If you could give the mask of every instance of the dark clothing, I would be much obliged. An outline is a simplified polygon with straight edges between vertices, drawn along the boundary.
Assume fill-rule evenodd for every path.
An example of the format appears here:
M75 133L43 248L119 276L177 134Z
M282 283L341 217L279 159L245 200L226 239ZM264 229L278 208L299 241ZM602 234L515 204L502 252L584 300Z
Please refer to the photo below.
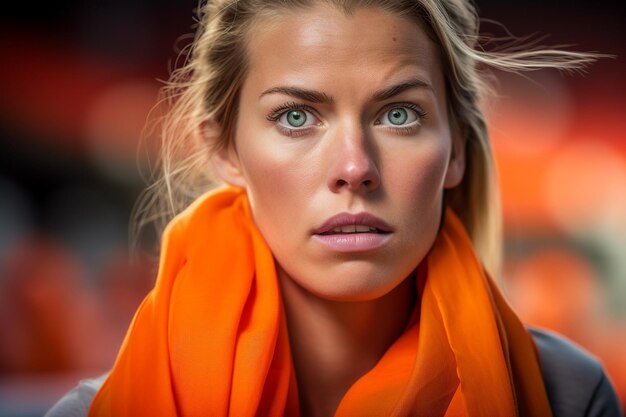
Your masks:
M599 361L569 341L551 332L531 328L530 331L538 348L540 356L540 363L544 382L554 417L574 417L623 416L616 394Z

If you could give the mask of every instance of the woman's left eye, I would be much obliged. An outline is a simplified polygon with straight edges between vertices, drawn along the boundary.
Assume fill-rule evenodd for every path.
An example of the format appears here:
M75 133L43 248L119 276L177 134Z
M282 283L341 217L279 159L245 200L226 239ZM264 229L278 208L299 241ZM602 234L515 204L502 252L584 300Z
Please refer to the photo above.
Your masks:
M385 111L377 122L384 125L396 127L399 127L414 123L419 120L422 114L415 109L411 108L407 106L395 106Z

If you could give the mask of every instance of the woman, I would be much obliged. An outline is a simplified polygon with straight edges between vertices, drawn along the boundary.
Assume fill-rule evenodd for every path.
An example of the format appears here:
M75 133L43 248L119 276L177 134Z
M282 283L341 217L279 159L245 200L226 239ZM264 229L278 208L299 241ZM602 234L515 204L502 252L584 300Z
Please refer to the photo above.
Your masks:
M492 162L485 123L477 104L484 90L477 65L519 70L546 67L577 68L593 60L589 55L549 51L491 54L476 50L477 18L471 5L461 0L368 1L215 1L206 2L189 63L175 75L169 93L175 105L164 124L163 177L153 188L165 187L162 199L174 215L194 200L164 231L160 266L156 286L139 307L112 371L101 379L84 382L50 411L49 415L132 416L208 415L397 416L529 416L620 415L615 395L599 363L558 337L523 327L483 268L498 273L497 196L493 185ZM208 166L228 186L197 197L210 186Z

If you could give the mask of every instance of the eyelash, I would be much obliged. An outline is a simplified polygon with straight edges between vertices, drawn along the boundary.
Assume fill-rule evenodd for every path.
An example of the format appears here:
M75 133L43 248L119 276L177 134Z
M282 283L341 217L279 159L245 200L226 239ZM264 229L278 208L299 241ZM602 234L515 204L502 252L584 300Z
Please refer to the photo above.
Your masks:
M424 111L418 105L411 103L399 102L401 103L392 103L384 107L381 113L384 113L392 109L401 107L408 108L416 112L419 120L423 120L423 119L427 118L428 114Z
M267 121L276 122L286 111L295 110L305 110L311 113L315 114L314 110L308 106L300 103L292 102L287 102L276 107L272 109L267 117Z

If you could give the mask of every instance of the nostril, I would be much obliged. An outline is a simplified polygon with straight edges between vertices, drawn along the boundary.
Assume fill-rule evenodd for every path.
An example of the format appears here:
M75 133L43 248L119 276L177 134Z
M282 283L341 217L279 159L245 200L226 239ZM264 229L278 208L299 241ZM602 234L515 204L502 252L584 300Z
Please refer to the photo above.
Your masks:
M353 189L355 190L361 188L361 187L366 190L370 190L376 188L377 183L375 180L367 179L355 182L352 182L348 180L341 179L337 179L334 184L334 189L339 190L345 188Z

